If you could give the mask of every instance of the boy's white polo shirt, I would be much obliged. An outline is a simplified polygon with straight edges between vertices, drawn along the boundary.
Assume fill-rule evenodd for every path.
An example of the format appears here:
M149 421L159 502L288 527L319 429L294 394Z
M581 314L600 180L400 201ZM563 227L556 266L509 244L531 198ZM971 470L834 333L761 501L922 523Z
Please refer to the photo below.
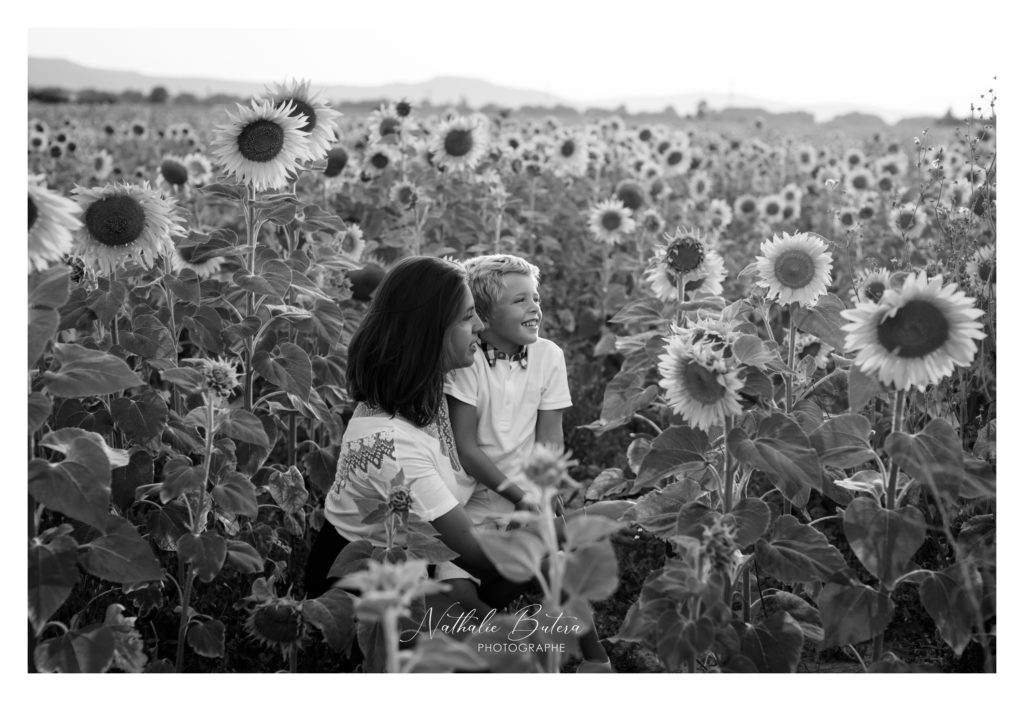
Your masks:
M506 359L498 359L491 368L483 352L476 352L472 366L452 371L446 378L445 393L477 408L477 439L479 447L505 475L518 483L535 442L537 411L563 409L572 405L564 356L561 348L550 340L540 338L527 347L526 367ZM469 477L464 472L459 477Z

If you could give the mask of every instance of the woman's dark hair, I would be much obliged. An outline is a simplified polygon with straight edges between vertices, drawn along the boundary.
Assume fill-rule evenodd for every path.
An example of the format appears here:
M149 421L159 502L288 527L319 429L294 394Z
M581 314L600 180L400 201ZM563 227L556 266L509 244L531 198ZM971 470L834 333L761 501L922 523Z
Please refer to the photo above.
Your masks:
M462 311L465 273L461 266L443 259L418 256L402 260L382 280L368 309L349 345L346 376L349 392L356 401L368 403L392 415L397 414L419 426L424 426L434 419L443 400L445 333Z

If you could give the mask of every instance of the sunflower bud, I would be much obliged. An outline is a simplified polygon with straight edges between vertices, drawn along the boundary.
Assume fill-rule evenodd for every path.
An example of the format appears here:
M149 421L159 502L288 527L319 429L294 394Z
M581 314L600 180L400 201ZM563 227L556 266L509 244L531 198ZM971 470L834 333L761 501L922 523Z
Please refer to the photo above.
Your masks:
M408 487L404 485L397 485L392 487L387 498L387 506L389 513L396 513L402 515L407 514L411 507L413 499L410 491Z
M558 451L554 446L541 443L535 445L524 471L527 478L536 485L543 488L556 488L563 483L574 485L578 484L568 475L568 467L578 464L578 461L570 459L572 453Z
M204 388L222 399L229 397L240 385L234 365L224 360L213 360L205 359L198 365L204 377Z
M727 522L718 517L711 526L704 526L701 542L701 553L705 562L709 563L712 570L725 570L733 563L733 557L737 549L735 537L735 527L731 522Z

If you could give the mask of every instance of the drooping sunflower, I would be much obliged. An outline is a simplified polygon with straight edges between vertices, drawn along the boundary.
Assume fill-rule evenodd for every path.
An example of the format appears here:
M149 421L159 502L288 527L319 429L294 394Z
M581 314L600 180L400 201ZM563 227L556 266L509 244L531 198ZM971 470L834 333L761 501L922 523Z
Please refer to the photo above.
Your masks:
M678 286L681 280L685 292L697 294L721 295L725 272L724 259L710 247L709 238L696 231L690 231L680 228L674 234L665 236L666 245L657 248L645 274L645 278L655 296L664 301L678 301Z
M269 101L258 101L253 99L250 106L240 105L230 124L216 128L212 146L213 157L225 171L235 176L236 181L254 185L257 190L274 189L284 187L290 174L294 173L298 166L298 161L307 158L308 148L302 127L307 123L304 115L291 116L292 107L289 102L277 105Z
M729 369L723 356L704 343L692 344L684 337L674 335L668 339L664 353L659 357L660 386L666 390L666 400L670 408L686 422L703 430L708 430L711 426L724 423L726 417L741 415L742 410L738 392L744 386L737 368Z
M135 260L147 267L153 267L157 258L168 253L174 247L170 237L183 235L182 218L175 210L175 200L163 197L146 183L140 186L124 182L93 188L75 187L73 196L84 212L83 219L85 226L76 233L72 254L82 258L85 265L108 275L126 260Z
M644 188L640 183L634 180L628 179L620 182L616 187L614 197L621 201L623 205L635 213L640 210L644 206L646 199Z
M994 248L987 244L976 251L966 265L966 271L974 286L985 294L990 291L993 296L996 292L996 265Z
M760 248L762 255L756 258L759 285L767 288L767 296L785 304L792 302L805 306L813 306L831 282L832 257L823 241L815 235L806 232L776 234L771 241L764 241Z
M589 227L591 232L598 241L612 245L618 243L623 235L629 235L635 230L636 224L629 209L619 199L612 197L598 203L591 208L589 214Z
M985 313L974 306L974 299L966 296L953 283L945 286L941 275L930 279L922 272L908 275L899 290L887 290L879 302L862 302L852 309L842 311L841 315L850 322L842 327L846 334L846 350L857 352L853 362L863 371L902 391L914 385L922 390L948 376L956 366L970 366L977 349L976 341L985 337L979 318Z
M890 228L896 233L907 239L915 239L921 235L927 224L927 217L922 206L911 202L894 208L890 212L888 217Z
M343 147L337 146L328 151L327 156L327 164L324 171L324 176L328 178L334 178L340 175L348 163L349 159L348 152Z
M307 119L300 129L305 136L303 143L306 155L298 160L305 161L318 160L324 158L332 142L336 140L335 129L338 120L343 114L331 108L321 97L319 93L311 94L310 81L300 81L292 79L281 84L274 84L274 89L266 91L265 98L278 108L291 104L287 115L292 117L303 116Z
M43 176L30 176L28 178L28 272L45 270L52 263L60 261L73 245L72 232L80 228L82 224L77 217L81 212L80 206L75 202L47 189Z
M207 279L217 274L225 260L223 256L213 254L213 251L220 247L219 242L197 241L189 239L180 240L175 242L174 248L168 260L173 271L178 272L185 269L193 270L200 280Z
M482 115L472 115L470 116L457 116L443 122L436 128L430 140L429 149L434 164L451 172L472 170L487 151L488 129L486 118Z

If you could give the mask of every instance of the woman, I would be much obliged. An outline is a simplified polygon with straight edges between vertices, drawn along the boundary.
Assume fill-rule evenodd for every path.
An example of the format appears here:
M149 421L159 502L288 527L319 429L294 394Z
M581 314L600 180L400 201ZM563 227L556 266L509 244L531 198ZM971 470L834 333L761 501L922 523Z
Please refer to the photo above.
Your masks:
M316 597L333 584L327 575L339 551L350 542L364 539L381 548L387 544L384 523L364 524L358 500L385 500L400 469L412 495L411 512L434 526L442 541L459 555L452 561L480 580L479 599L464 596L459 602L466 611L476 608L479 616L491 607L503 607L525 587L504 580L481 549L473 533L472 522L462 509L473 491L457 484L455 472L461 470L450 428L443 388L444 376L450 370L471 365L483 325L476 314L473 298L461 266L438 258L412 257L398 263L382 281L349 346L347 376L349 391L358 404L344 434L336 479L325 501L325 523L312 550L306 570L307 597Z

